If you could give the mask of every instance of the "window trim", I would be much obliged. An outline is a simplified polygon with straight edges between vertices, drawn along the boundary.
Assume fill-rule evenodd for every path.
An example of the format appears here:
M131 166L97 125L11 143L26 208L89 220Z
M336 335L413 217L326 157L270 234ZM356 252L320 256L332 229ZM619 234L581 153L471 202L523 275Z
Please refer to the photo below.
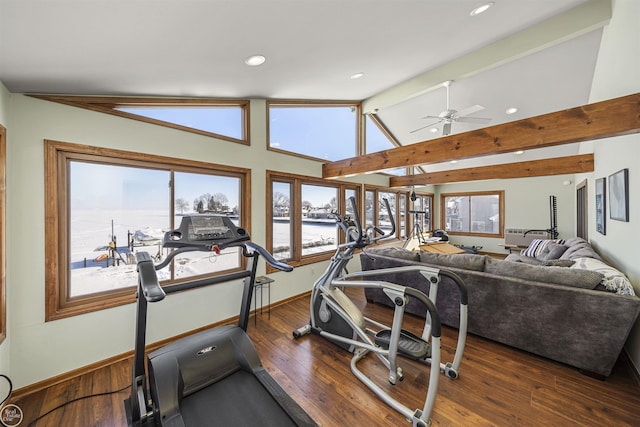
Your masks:
M69 224L67 159L74 159L82 161L98 160L102 164L110 164L126 166L165 169L173 171L227 175L241 177L241 216L244 228L250 233L251 216L250 193L250 169L232 167L196 161L159 156L50 140L44 140L45 158L45 241L51 243L45 252L45 322L113 307L134 302L135 298L130 288L125 288L73 297L68 296L68 237ZM171 204L169 215L173 216L175 207ZM246 260L242 260L239 270L245 268Z
M354 142L355 148L355 157L360 155L363 151L361 142L363 137L362 122L363 124L362 113L362 103L354 101L322 101L300 100L268 100L266 106L266 149L270 151L316 161L327 162L327 159L320 158L281 149L271 147L270 142L270 109L272 106L279 107L307 107L311 108L322 107L339 107L350 106L355 108L355 112L356 120L355 124L356 138Z
M33 94L28 96L99 112L153 124L222 140L246 145L250 145L250 118L249 107L250 101L245 99L237 100L201 98L166 98L144 97L120 97L98 96L54 95L39 95ZM146 107L161 106L177 108L182 107L195 107L199 106L208 107L229 107L236 106L242 109L242 138L237 138L156 119L126 112L116 109L126 107Z
M6 300L6 163L6 129L0 125L0 214L0 344L4 341L7 335Z
M445 231L450 235L468 236L494 238L504 238L504 226L505 194L504 190L497 190L493 191L468 192L446 193L440 193L440 228ZM481 233L452 231L446 230L446 215L445 198L448 197L459 197L462 196L468 197L479 196L499 196L499 233Z
M345 203L345 193L347 189L356 191L356 201L361 205L362 195L361 185L356 183L325 179L270 170L266 170L266 199L265 203L266 233L266 247L268 251L273 252L273 182L282 182L292 184L292 199L296 201L301 200L302 185L311 185L335 188L338 190L337 200L339 212L344 213L346 208ZM285 263L295 266L300 266L314 263L330 259L333 254L334 250L314 254L302 255L302 237L301 220L298 227L296 219L302 217L301 204L291 202L290 215L292 223L292 241L291 259L287 259ZM338 234L338 244L344 241L344 235ZM277 271L271 267L267 266L267 273Z

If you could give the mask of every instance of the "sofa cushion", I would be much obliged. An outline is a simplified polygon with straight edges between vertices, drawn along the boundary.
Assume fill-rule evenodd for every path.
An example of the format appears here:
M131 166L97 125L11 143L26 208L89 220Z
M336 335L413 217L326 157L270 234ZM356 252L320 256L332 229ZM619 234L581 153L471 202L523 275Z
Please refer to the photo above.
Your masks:
M502 276L516 277L521 279L561 285L586 289L595 289L602 280L603 275L595 271L573 269L564 267L531 265L520 262L515 262L488 258L485 265L485 272ZM579 271L582 272L579 274L573 274Z
M413 261L420 261L420 254L416 251L412 251L407 249L396 247L381 247L377 248L368 249L367 252L373 253L381 255L386 256Z
M543 260L554 260L559 259L564 252L569 248L562 244L552 241L544 248L538 257Z
M635 294L633 287L627 277L623 273L599 260L592 258L585 257L583 258L575 258L575 264L570 268L575 269L579 269L599 272L604 276L601 281L601 283L607 291L614 292L618 294L634 296Z
M524 256L519 254L510 254L504 259L507 261L517 262L521 262L532 265L552 266L563 267L569 267L575 263L575 260L554 259L550 259L546 260Z
M569 248L561 255L560 259L572 259L584 257L595 258L593 259L601 260L600 256L599 256L587 241L581 238L576 237L568 239L563 244Z
M420 262L432 265L457 268L468 270L476 271L480 272L484 270L485 266L486 255L468 254L447 254L433 253L424 251L420 251Z

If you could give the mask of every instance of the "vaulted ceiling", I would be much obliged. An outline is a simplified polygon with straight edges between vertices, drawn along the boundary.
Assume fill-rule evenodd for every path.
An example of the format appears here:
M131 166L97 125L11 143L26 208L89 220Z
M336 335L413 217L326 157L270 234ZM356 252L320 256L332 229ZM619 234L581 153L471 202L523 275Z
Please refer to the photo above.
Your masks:
M459 110L477 103L485 108L470 116L491 118L489 127L587 104L603 27L611 17L611 0L495 0L485 13L470 17L470 11L483 2L478 0L416 0L398 1L376 0L167 0L145 1L115 0L0 0L0 81L13 93L59 93L72 94L352 100L363 101L364 113L374 113L403 146L440 138L442 131L411 131L431 123L422 116L437 115L446 108L445 80L454 80L450 87L451 108ZM509 153L468 157L452 166L448 161L424 165L426 171L435 172L505 163L524 162L577 154L575 143L560 146L532 149L519 156ZM454 135L487 126L454 122L450 133ZM267 61L259 67L248 67L243 61L252 54L263 54ZM506 115L508 107L518 107L518 113ZM349 78L357 73L365 73L358 79Z

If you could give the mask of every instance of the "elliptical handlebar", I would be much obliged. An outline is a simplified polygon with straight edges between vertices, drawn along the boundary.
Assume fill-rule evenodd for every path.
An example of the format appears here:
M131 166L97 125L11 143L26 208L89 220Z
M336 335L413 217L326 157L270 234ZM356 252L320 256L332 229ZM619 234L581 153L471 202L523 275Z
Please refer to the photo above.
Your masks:
M388 199L383 198L391 224L391 229L387 234L379 226L373 225L369 225L363 230L355 199L352 195L348 200L352 207L353 213L353 222L348 216L344 216L336 212L333 213L336 219L337 224L345 233L347 237L347 242L339 246L343 247L347 246L350 247L363 248L377 241L391 237L395 234L396 228L394 217Z
M256 252L261 256L262 256L267 264L272 267L282 271L289 272L293 270L293 266L290 265L277 260L272 254L262 247L252 242L245 242L244 246L251 251Z

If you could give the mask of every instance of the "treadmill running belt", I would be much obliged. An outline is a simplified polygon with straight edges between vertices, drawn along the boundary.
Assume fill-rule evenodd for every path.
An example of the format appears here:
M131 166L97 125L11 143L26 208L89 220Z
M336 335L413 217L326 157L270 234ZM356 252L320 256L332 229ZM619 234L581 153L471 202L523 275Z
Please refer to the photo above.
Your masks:
M229 426L239 427L244 426L270 426L277 427L296 426L296 424L287 414L254 376L248 372L240 370L228 377L205 388L189 396L183 398L181 405L181 414L186 427Z

